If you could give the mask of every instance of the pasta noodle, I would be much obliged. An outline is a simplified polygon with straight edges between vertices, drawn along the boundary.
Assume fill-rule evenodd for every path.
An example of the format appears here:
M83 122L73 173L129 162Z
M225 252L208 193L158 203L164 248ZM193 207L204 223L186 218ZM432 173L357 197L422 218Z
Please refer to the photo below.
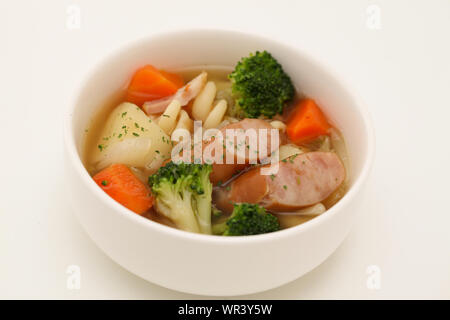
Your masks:
M175 130L178 129L185 129L192 133L193 130L193 122L191 118L190 118L188 114L185 110L181 110L179 116L179 117Z
M170 135L173 130L175 127L177 119L181 109L181 105L179 101L177 100L173 100L169 105L161 116L158 120L158 124L160 127L165 133Z
M216 128L220 125L225 114L227 109L227 104L226 100L222 99L223 100L220 100L209 114L206 119L203 126L205 129Z
M216 95L216 91L217 91L215 83L211 81L208 81L202 90L195 99L193 103L192 110L192 115L195 120L205 121L207 117L211 110L213 101Z

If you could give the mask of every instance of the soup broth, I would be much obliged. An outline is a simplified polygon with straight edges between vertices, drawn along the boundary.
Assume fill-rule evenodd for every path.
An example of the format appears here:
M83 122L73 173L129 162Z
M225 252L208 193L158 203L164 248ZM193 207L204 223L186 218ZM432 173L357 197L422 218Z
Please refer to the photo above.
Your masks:
M270 179L249 177L262 165L240 167L229 175L227 181L216 181L214 177L218 174L226 173L229 168L225 165L213 167L211 177L213 185L211 218L213 234L215 226L230 228L227 222L234 214L233 207L223 203L225 198L230 203L241 203L240 199L250 192L245 191L260 188L254 181L263 181L267 188L275 188L273 194L278 195L278 199L261 198L255 197L255 203L260 204L277 219L280 229L288 228L308 221L327 210L342 198L348 189L349 162L343 138L339 130L330 125L326 134L320 134L311 139L299 142L291 140L289 127L300 102L309 99L296 92L293 98L285 104L284 112L271 118L261 117L253 119L240 118L229 111L235 107L236 101L229 76L233 71L233 67L221 66L195 66L176 70L172 70L159 81L164 84L168 79L174 83L179 80L184 86L175 91L174 97L184 88L185 93L193 89L202 72L207 72L207 83L196 97L180 107L174 104L175 98L159 113L147 113L148 123L144 125L136 120L134 129L127 124L107 136L103 136L112 122L108 118L129 99L129 92L134 80L124 89L107 98L103 106L85 131L85 139L83 161L88 172L105 191L113 197L124 190L112 190L107 188L122 181L112 179L99 180L95 178L107 169L103 160L99 161L99 152L110 152L110 145L114 147L112 140L128 141L130 146L137 141L146 142L144 135L148 130L159 130L157 134L171 149L174 145L170 140L170 132L163 129L164 117L170 108L178 109L177 124L179 127L183 113L189 124L193 119L194 109L202 98L210 82L215 92L211 104L211 110L208 116L222 104L226 104L227 112L221 119L219 129L248 124L256 124L262 128L275 128L279 130L280 140L280 166L284 169ZM158 193L154 191L147 209L136 212L149 219L171 227L192 231L172 216L184 214L181 212L167 214L167 209L158 198ZM317 182L307 170L325 171L334 168L332 174L336 174L336 186L333 190L321 192L322 197L315 203L307 197L314 198L314 191L304 191L312 194L305 197L305 205L287 194L294 192L287 188L303 188L302 183L318 189L328 173L317 172ZM133 175L143 184L138 188L136 182L127 181L128 185L133 184L133 188L151 190L149 186L149 177L153 176L170 161L170 156L160 159L159 166L135 165L125 164ZM229 201L233 196L233 191L247 180L249 184L242 194L234 195L238 201ZM148 107L156 108L154 104L145 102L142 106L134 106L142 120L142 111ZM289 176L285 176L288 170L294 170L299 176L296 185ZM124 196L117 201L127 206L132 196L125 192ZM129 111L121 114L125 122L131 116ZM287 179L285 185L277 185L277 179ZM156 158L163 152L154 149ZM165 98L155 100L165 104ZM124 151L120 148L120 152L135 152L131 149ZM131 133L137 140L131 139ZM247 195L251 201L253 195ZM123 140L126 133L128 140ZM155 72L152 68L147 72ZM314 157L322 157L316 161ZM202 223L199 219L200 231ZM296 160L297 157L304 160Z

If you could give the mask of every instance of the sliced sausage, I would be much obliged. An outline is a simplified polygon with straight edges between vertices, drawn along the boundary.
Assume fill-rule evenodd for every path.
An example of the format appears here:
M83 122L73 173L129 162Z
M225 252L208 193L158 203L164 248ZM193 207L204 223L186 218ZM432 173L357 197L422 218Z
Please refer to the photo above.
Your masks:
M339 187L344 180L346 175L344 167L342 163L336 154L331 152L309 152L279 162L279 169L277 174L270 176L260 174L261 167L252 169L236 178L230 185L229 191L226 192L226 197L222 196L220 206L229 206L229 203L237 203L241 202L256 203L270 210L279 211L299 209L303 207L312 205L321 201L328 197L331 193Z
M210 180L213 184L214 185L218 185L227 181L232 178L235 174L245 169L248 166L245 164L218 164L214 163L213 165L212 163L212 171L210 175Z
M220 182L226 182L235 174L249 166L250 152L249 140L247 138L244 145L239 145L237 140L234 142L236 146L234 151L226 141L226 130L229 129L240 130L244 132L248 129L255 129L257 136L257 144L259 144L259 134L263 132L259 129L267 129L267 144L266 149L269 155L270 154L271 146L271 141L272 139L270 130L273 129L269 122L259 119L245 119L238 122L230 124L220 129L223 136L223 143L225 146L223 164L215 163L213 165L213 170L210 176L211 181L215 185ZM241 158L239 162L237 155L238 155L239 149L245 151L244 159ZM227 155L228 156L235 159L232 164L226 164ZM260 162L267 155L262 155L256 154L256 159ZM259 150L259 145L257 145L254 150ZM216 143L215 141L210 143ZM280 143L278 139L278 144Z

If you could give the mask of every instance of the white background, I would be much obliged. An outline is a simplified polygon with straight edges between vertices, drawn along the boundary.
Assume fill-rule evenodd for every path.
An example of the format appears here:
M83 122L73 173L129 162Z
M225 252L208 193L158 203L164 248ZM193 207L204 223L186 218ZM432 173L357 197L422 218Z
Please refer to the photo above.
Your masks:
M357 88L370 109L376 129L377 154L365 207L348 238L326 262L300 279L276 289L242 298L260 299L351 298L450 298L450 132L450 1L381 1L377 0L327 1L194 1L60 1L23 1L1 0L0 5L0 142L0 298L116 298L177 299L206 298L172 291L149 283L122 269L99 250L77 223L67 205L62 153L63 147L61 116L70 96L86 70L104 56L125 43L156 32L191 27L214 27L255 32L293 44L325 61ZM73 264L81 267L81 290L68 290L66 268ZM81 29L70 30L66 26L69 4L77 4L81 10ZM381 289L368 290L366 268L375 264L381 269ZM381 29L375 30L367 27L367 9L373 3L381 9Z

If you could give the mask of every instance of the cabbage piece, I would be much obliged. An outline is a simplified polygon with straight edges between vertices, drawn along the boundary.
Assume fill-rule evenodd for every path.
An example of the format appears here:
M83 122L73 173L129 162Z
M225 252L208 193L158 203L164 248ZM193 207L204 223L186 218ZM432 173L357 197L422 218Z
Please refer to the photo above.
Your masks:
M314 139L303 144L305 147L312 151L320 151L327 152L331 151L331 144L330 137L326 135L322 135Z
M327 198L323 200L323 204L328 208L332 207L335 204L345 195L348 189L350 176L351 176L350 167L350 160L347 151L346 145L342 135L337 129L331 127L330 132L330 140L332 147L333 151L338 155L343 164L345 169L346 175L344 182Z
M227 101L227 106L228 106L227 110L228 114L233 107L234 109L235 100L232 95L231 82L229 81L217 81L215 82L217 90L216 97L216 102L223 99Z
M279 148L279 160L283 160L288 158L294 155L304 153L304 152L300 147L293 144L284 144L286 145L281 145Z
M350 171L350 160L348 156L347 150L344 139L343 139L342 135L337 129L331 128L330 131L330 140L332 147L338 156L341 160L344 166L346 172L346 176L345 183L347 183L349 179L350 174L349 169Z

